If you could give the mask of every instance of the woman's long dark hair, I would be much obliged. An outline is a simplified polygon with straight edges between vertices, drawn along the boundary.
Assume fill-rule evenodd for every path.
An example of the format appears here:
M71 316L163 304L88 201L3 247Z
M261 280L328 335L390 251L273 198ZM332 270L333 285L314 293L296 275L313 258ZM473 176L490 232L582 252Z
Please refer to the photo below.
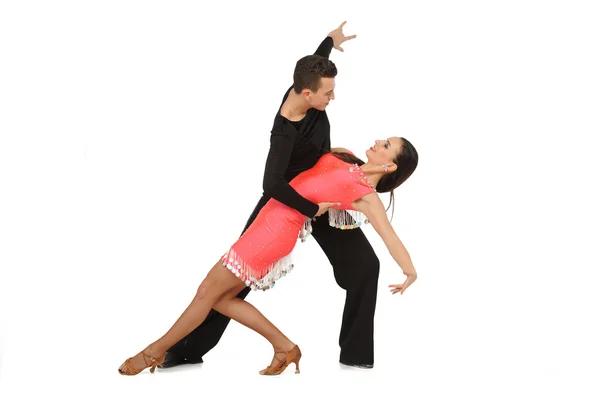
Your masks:
M394 190L398 187L410 177L416 168L418 163L418 154L414 146L406 139L401 136L402 145L402 149L393 161L397 166L396 171L384 175L380 180L375 188L377 192L382 193L390 192L390 202L386 211L392 206L392 219L393 217L395 203L394 196ZM345 162L353 164L363 165L365 162L353 155L348 153L331 153L336 157Z

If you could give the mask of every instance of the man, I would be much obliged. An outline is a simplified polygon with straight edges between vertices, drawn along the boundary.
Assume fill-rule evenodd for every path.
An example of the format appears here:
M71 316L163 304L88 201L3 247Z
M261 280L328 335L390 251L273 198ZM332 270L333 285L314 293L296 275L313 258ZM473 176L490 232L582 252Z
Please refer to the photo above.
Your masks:
M328 58L333 47L342 52L341 44L357 36L344 36L342 29L345 21L338 28L330 32L313 55L304 57L297 62L294 74L294 84L285 94L280 109L275 118L270 140L270 150L267 158L263 183L263 194L244 228L244 232L254 220L262 207L272 198L297 210L308 217L322 216L334 204L328 203L320 206L299 195L287 182L303 171L311 168L323 154L331 150L330 141L330 126L325 110L330 101L334 99L335 78L338 69ZM347 291L339 342L340 348L340 362L347 365L365 368L373 368L373 327L379 270L379 261L361 229L341 230L330 226L327 217L321 217L312 222L312 235L325 253L333 267L335 279L339 286ZM204 323L186 337L169 349L162 367L167 368L187 363L201 363L204 355L218 343L230 319L212 310ZM244 299L251 289L245 288L237 297Z

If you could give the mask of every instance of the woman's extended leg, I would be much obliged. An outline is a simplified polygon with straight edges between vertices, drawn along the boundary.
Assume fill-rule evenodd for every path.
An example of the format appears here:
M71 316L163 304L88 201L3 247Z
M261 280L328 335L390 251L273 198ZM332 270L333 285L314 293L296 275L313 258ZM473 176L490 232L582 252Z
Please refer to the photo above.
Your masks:
M195 296L191 303L170 329L160 338L134 357L126 360L119 369L119 373L131 375L138 373L147 367L151 367L151 373L157 365L163 362L165 353L170 347L188 334L203 322L211 309L227 291L239 291L246 285L218 261L213 267L199 287Z
M297 346L276 327L257 309L251 304L236 296L240 289L235 288L224 294L221 298L212 308L218 312L257 332L265 338L272 344L275 353L271 365L265 369L260 371L261 374L279 374L292 362L296 364L296 372L299 372L299 362L301 354Z

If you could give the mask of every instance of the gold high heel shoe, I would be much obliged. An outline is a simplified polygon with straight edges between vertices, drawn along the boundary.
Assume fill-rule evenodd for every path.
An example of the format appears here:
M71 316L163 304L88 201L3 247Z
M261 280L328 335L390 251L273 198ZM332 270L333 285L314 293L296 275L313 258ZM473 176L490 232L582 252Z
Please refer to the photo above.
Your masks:
M149 348L147 348L141 352L142 354L145 365L142 369L137 369L133 364L133 357L128 358L118 370L121 375L137 375L146 368L150 367L150 372L154 373L156 366L160 365L164 362L165 358L165 353L158 359L153 358L150 353L147 353ZM147 362L149 358L150 362Z
M295 373L298 374L300 373L299 364L300 359L302 355L299 348L296 344L290 351L284 352L275 352L274 357L274 361L277 361L270 365L265 369L258 372L262 375L278 375L282 373L291 363L295 363L296 367ZM286 358L282 359L276 355L283 354Z

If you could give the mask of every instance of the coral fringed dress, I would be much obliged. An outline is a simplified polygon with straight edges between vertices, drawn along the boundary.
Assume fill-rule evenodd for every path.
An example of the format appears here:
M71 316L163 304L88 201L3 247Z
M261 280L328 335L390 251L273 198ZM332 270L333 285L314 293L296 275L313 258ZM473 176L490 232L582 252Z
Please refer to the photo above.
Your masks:
M254 290L266 290L273 287L276 280L293 270L291 255L299 237L303 242L311 231L310 218L274 199L270 199L261 210L254 221L244 233L222 257L222 264ZM303 172L290 181L290 185L301 195L314 203L325 202L338 202L342 205L328 210L330 226L342 229L356 228L368 222L363 214L355 210L350 204L366 195L375 192L358 165L346 163L328 152L310 169Z

